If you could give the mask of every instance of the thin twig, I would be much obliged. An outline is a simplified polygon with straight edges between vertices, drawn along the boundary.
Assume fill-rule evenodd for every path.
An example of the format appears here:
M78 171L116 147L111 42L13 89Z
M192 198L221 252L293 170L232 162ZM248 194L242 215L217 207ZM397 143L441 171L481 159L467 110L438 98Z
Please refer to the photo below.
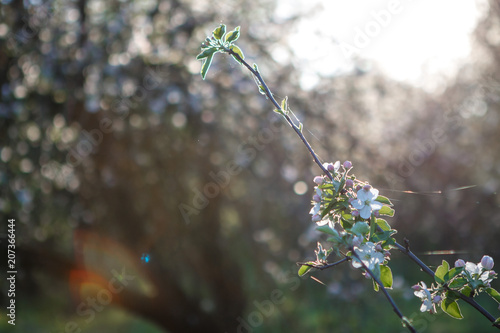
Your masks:
M318 157L309 143L300 130L286 113L286 110L282 110L281 106L279 104L275 99L273 95L265 82L262 77L259 71L253 68L236 53L230 49L224 48L226 52L232 55L237 58L240 63L242 64L255 76L262 86L264 90L266 95L269 99L274 105L281 113L289 124L300 138L312 156L315 162L328 177L333 182L333 177L329 171L323 166Z
M334 263L333 263L322 265L323 264L314 265L316 264L302 263L297 263L297 265L306 266L321 270L327 269L347 261L350 259L347 257L344 258Z
M402 313L399 309L394 301L387 291L386 289L380 280L365 264L359 257L357 253L352 248L351 250L352 256L356 258L357 259L372 278L379 286L382 291L391 305L393 309L393 310L398 316L405 324L405 325L412 333L416 333L417 332L414 327L410 324L408 320Z

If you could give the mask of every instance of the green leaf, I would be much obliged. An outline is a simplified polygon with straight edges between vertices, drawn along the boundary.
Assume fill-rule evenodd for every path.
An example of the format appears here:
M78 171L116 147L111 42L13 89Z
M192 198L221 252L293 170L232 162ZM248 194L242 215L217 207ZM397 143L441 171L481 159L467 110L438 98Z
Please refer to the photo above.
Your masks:
M388 206L384 206L379 210L379 214L381 215L392 216L390 217L394 216L395 210L391 208Z
M441 265L436 269L435 276L435 281L439 284L441 285L445 283L445 276L449 269L449 264L444 260L443 260Z
M391 229L390 225L388 224L386 220L382 219L376 219L376 224L384 231L390 231Z
M216 48L211 48L204 50L204 51L197 55L196 59L199 60L206 58L214 54L217 50Z
M452 317L458 319L462 319L463 317L457 302L455 300L451 300L447 298L445 298L441 303L441 307L443 311Z
M496 302L500 303L500 293L494 289L492 288L486 288L485 290Z
M465 286L461 291L462 294L468 297L472 297L471 296L473 292L472 288L469 286Z
M383 232L377 232L371 237L370 241L374 242L372 243L377 243L379 242L388 240L394 232L395 231L385 231Z
M286 95L285 97L282 101L281 104L281 108L284 112L285 111L288 109L288 101L287 103L288 98Z
M359 236L363 236L363 237L368 233L370 229L368 223L364 222L358 222L354 224L355 225L351 228L350 232Z
M449 289L446 293L446 298L451 301L459 300L460 298L460 293L456 291L450 290Z
M391 270L388 266L384 265L381 265L380 268L381 276L380 274L380 279L385 288L387 288L392 289L393 279L392 271Z
M241 49L237 46L236 45L232 45L231 47L230 45L230 50L231 50L238 55L241 59L241 60L239 58L232 54L233 58L241 64L241 61L242 60L245 58L243 53Z
M468 282L468 280L467 279L463 277L461 277L454 279L449 285L449 287L452 289L460 289L464 287Z
M212 33L215 39L220 40L224 35L226 31L226 25L222 24L220 26L213 31L213 33Z
M302 276L308 273L313 267L305 265L302 265L299 270L298 273L299 276ZM317 264L313 261L309 261L305 263L312 265Z
M327 223L326 225L324 225L316 227L316 231L317 230L324 233L334 236L339 236L339 233L335 230L331 228Z
M387 204L388 205L393 206L392 202L386 197L385 196L381 196L379 195L375 200L383 204Z
M455 267L451 269L445 274L444 279L445 283L447 283L455 277L462 273L463 269L463 267Z
M240 27L239 26L235 28L236 29L226 34L225 38L225 42L231 43L235 41L239 38L240 30L239 32Z
M213 58L213 54L205 58L203 65L202 65L201 69L201 75L203 80L204 80L209 69Z

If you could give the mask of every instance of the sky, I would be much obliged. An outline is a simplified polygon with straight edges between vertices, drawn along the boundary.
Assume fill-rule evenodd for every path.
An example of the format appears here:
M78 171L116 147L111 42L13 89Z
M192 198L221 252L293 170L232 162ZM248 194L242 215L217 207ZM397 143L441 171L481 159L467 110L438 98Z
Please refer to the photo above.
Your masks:
M426 0L358 0L354 1L336 0L332 1L320 0L281 0L276 11L276 16L284 18L301 11L301 20L288 39L298 59L296 65L303 69L305 73L301 80L302 87L306 89L311 88L317 80L317 72L327 75L337 75L352 70L355 58L360 60L368 69L375 67L394 79L420 86L429 91L437 91L446 78L454 75L459 65L465 62L471 50L470 35L486 5L484 0L465 0L461 1L445 0L436 1ZM276 59L285 54L276 50Z

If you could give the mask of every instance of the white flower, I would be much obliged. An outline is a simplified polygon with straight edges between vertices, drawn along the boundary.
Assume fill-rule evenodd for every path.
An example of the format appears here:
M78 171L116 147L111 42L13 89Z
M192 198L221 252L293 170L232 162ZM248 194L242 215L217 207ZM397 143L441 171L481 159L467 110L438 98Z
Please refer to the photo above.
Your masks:
M368 269L373 270L375 265L379 265L384 262L384 257L383 253L376 251L375 244L371 242L367 242L359 247L354 247L355 252ZM359 268L364 266L359 262L357 258L353 257L352 264L354 268Z
M432 310L433 308L432 300L431 295L425 283L422 280L420 290L418 290L414 291L415 296L419 297L421 299L422 303L420 310L422 312L424 312Z
M367 191L362 189L357 192L357 199L351 202L353 207L360 211L360 215L363 219L367 219L371 216L371 212L380 210L382 208L383 204L375 200L378 197L379 191L373 188Z
M481 263L475 264L471 262L467 262L465 266L466 274L467 275L473 280L478 282L482 281L484 285L488 285L493 279L494 278L491 278L489 273L488 270L483 267Z
M334 230L334 224L330 219L326 218L325 219L318 221L316 221L316 224L319 226L327 225L327 223L329 227L333 230Z
M340 161L336 161L333 165L333 163L323 163L323 167L330 172L332 172L337 173L337 172L340 167Z
M309 214L314 215L318 215L320 211L321 204L322 203L318 202L314 204L309 213Z

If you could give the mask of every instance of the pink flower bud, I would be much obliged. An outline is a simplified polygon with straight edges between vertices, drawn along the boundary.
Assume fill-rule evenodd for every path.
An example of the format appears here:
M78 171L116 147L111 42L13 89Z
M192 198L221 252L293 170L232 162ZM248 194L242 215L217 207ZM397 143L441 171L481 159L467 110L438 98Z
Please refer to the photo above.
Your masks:
M321 220L321 216L318 214L316 214L312 216L312 221L315 222L319 222Z
M351 213L353 215L351 216L358 217L360 215L359 211L356 210Z
M442 300L441 296L437 295L433 298L432 302L433 301L434 303L438 303Z
M378 210L373 212L375 217L380 217L380 214Z
M343 163L343 167L346 169L350 169L352 167L352 163L350 161L346 161Z
M324 177L320 176L316 176L314 179L314 182L319 185L323 184L324 182Z
M390 258L391 254L391 252L386 250L384 252L384 257Z
M383 249L381 245L382 244L376 244L375 249L376 251L381 252Z
M357 185L356 190L356 192L362 189L362 186L361 185Z
M367 192L371 190L372 186L371 188L371 185L367 184L363 186L363 190Z
M492 258L489 256L486 255L482 257L481 262L482 267L487 270L491 270L493 268L494 264L493 258Z
M357 236L354 237L352 242L353 246L359 247L361 244L363 239L361 237Z
M347 179L345 183L346 187L351 188L354 184L354 183L352 179Z
M313 201L317 202L321 202L321 197L317 194L316 193L313 197Z
M465 267L466 264L464 260L460 259L458 259L455 263L455 267Z
M415 291L419 291L423 289L422 288L420 285L416 284L417 285L413 285L411 288Z

